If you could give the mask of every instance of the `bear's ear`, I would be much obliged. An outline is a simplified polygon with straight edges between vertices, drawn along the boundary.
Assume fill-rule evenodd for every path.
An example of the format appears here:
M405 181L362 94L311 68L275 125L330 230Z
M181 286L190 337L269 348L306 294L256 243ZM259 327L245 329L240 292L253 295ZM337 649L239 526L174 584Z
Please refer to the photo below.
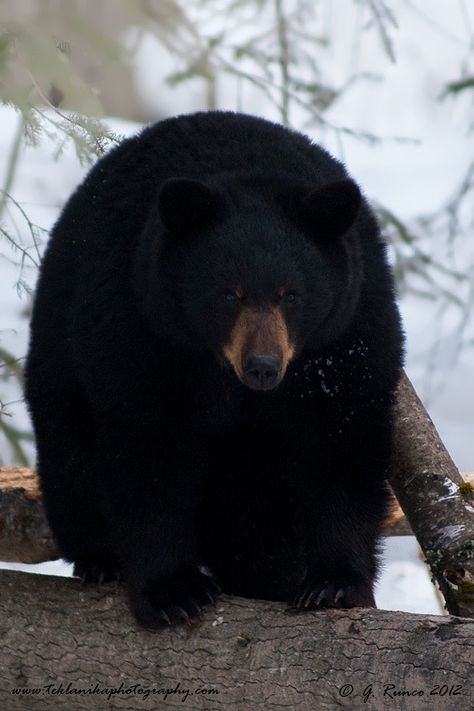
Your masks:
M159 189L158 200L159 214L165 227L174 232L181 232L204 223L209 218L216 212L219 204L219 196L203 183L197 180L182 178L170 178L163 182Z
M304 196L300 204L305 219L317 228L317 235L326 238L335 238L341 236L352 226L356 219L362 202L362 197L359 189L354 181L347 179L328 184L322 187L311 190Z

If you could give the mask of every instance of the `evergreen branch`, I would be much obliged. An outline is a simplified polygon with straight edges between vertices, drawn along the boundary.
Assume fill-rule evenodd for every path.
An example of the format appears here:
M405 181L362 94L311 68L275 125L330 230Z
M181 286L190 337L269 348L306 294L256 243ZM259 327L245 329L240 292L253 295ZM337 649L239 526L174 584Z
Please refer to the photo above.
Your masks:
M8 162L7 171L3 188L1 191L0 204L0 220L2 216L6 205L7 196L13 184L21 146L25 123L23 116L19 121L13 142L10 155Z

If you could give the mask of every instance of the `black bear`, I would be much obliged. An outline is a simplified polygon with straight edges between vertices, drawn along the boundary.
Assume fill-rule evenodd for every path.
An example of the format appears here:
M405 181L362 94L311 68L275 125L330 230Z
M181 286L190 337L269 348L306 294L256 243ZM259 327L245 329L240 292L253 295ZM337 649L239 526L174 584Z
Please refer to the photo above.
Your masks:
M231 112L204 112L165 120L124 141L96 164L69 200L53 230L42 265L36 293L26 369L26 392L36 436L39 474L47 515L61 552L84 580L124 579L137 620L150 627L194 617L222 591L230 594L285 601L302 608L373 606L379 535L389 501L386 484L391 442L391 407L402 363L403 339L386 250L372 211L343 166L305 136L259 118Z

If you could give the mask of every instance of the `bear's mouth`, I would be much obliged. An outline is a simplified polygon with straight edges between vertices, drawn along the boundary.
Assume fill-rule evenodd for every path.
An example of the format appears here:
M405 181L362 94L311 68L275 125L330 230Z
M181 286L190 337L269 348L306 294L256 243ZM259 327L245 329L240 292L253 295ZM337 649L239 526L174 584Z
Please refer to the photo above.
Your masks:
M233 327L230 337L223 350L226 359L232 366L237 376L242 383L251 389L264 391L276 388L281 382L286 372L289 363L294 354L294 347L290 344L285 319L280 309L276 307L247 307L242 309Z

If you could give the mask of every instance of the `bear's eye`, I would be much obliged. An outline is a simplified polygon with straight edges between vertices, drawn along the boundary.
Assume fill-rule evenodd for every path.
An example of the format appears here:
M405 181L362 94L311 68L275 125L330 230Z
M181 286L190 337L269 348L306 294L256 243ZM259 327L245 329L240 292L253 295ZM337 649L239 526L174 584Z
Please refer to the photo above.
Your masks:
M227 303L234 303L238 301L239 299L238 295L233 291L231 290L226 290L224 294L224 297Z
M285 293L282 298L282 301L287 304L292 304L296 302L298 297L297 293L293 291L288 291L290 292Z

